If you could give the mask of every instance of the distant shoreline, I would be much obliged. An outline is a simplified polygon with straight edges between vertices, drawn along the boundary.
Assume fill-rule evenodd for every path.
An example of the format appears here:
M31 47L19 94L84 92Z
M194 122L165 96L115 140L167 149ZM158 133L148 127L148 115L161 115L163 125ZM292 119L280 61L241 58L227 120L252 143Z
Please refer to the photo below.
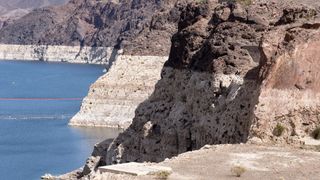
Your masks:
M85 47L77 46L64 46L42 45L22 45L4 44L0 44L0 60L17 61L33 61L56 62L74 63L85 64L97 64L99 65L108 64L108 63L112 57L113 51L113 47L95 47L83 46Z

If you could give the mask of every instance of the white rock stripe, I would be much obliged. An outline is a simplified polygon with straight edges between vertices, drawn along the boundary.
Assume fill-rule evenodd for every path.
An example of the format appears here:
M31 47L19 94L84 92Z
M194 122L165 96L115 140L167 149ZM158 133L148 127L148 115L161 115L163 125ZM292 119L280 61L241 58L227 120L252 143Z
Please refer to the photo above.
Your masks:
M88 95L84 100L80 112L70 120L70 125L79 126L97 126L101 127L126 128L130 125L135 114L135 110L140 103L147 99L154 90L154 86L160 78L160 74L164 63L167 59L167 57L153 56L132 56L120 55L113 64L108 72L97 80L91 87Z
M113 48L109 47L91 47L69 46L60 46L38 45L18 45L0 44L0 60L23 60L32 61L37 60L57 62L79 63L102 64L108 64L112 54Z

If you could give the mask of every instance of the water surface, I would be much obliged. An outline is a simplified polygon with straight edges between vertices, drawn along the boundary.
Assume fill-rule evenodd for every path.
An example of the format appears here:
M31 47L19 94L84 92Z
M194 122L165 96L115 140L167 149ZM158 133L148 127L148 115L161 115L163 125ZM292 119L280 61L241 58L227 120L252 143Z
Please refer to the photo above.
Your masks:
M6 179L39 179L40 176L48 172L55 174L61 174L79 168L85 161L91 152L94 144L108 138L113 138L118 134L118 130L102 128L80 128L70 127L67 125L70 118L79 110L82 98L87 94L89 86L100 76L103 74L103 67L94 65L54 63L15 61L0 61L0 167L0 174L5 175Z

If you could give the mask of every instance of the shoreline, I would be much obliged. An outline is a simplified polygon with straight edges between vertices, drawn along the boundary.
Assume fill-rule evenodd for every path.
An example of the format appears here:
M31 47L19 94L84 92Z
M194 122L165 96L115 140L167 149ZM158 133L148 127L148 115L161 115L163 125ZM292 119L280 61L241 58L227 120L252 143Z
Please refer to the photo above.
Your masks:
M131 124L132 121L135 116L135 111L137 107L151 96L155 89L156 84L161 77L160 76L163 66L168 57L166 56L141 56L119 55L114 61L110 67L110 69L94 83L91 86L87 96L83 99L80 111L71 119L69 124L70 126L87 127L100 127L124 129L128 128Z
M107 64L114 59L118 52L118 50L111 47L95 47L83 46L85 47L77 46L65 46L43 45L24 45L4 44L0 44L0 60L13 61L31 61L54 62L68 63L83 64L92 64L103 65Z
M69 46L33 45L22 45L0 44L0 61L32 62L55 63L101 65L105 67L104 74L97 79L89 88L87 96L82 100L82 104L80 110L70 120L68 125L76 127L111 128L121 129L123 130L130 126L135 113L136 107L150 96L154 89L155 85L160 78L160 74L165 61L168 59L168 56L151 56L123 55L122 50L114 49L110 47L91 47ZM109 86L114 92L108 92L104 87ZM139 83L132 84L133 80ZM118 113L122 114L120 118L118 117ZM120 98L117 102L114 101Z
M29 63L39 63L54 64L58 64L75 65L88 65L92 66L103 67L103 72L106 73L105 70L107 64L105 63L101 64L95 63L79 62L67 61L51 61L33 60L14 59L0 59L0 62L9 62L24 63L22 62Z

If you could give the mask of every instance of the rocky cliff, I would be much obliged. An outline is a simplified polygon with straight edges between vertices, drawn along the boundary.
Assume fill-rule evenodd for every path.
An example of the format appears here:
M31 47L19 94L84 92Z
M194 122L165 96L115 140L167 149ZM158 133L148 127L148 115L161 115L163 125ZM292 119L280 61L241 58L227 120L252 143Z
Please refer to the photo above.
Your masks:
M136 107L153 92L155 83L160 79L160 72L169 53L170 45L170 38L177 29L177 22L179 18L181 8L186 1L179 1L175 0L165 1L109 1L104 3L92 1L74 2L69 3L77 3L74 11L77 16L81 14L82 22L94 24L91 34L84 33L83 38L70 41L70 35L58 34L56 32L52 35L62 39L61 42L68 42L78 44L99 45L111 45L117 48L124 48L124 56L120 56L113 62L109 62L108 72L95 83L91 87L88 95L83 102L80 112L70 121L70 125L81 126L100 126L109 127L126 128L131 124ZM83 23L74 22L76 28L88 33L88 28L84 28ZM93 16L92 22L88 21L88 16ZM66 27L66 31L70 31L70 27ZM100 23L99 27L95 23ZM48 42L53 44L56 42ZM74 16L71 20L74 21Z
M34 9L48 6L57 5L61 5L65 4L68 0L34 0L30 1L20 0L13 0L9 1L5 0L0 0L0 29L4 27L14 23L14 21L22 17L30 12Z
M187 0L177 0L145 1L125 0L117 1L109 0L105 1L91 0L71 0L66 5L40 8L35 10L11 24L7 24L0 32L0 59L13 60L32 60L104 64L109 72L101 78L91 87L89 95L83 102L80 112L70 121L70 125L85 126L102 126L126 128L131 123L137 105L149 96L154 89L154 85L160 78L160 71L169 53L170 47L170 38L177 29L177 22L180 16L180 11ZM117 57L119 48L124 48L124 56ZM122 83L122 89L115 85ZM137 81L134 84L128 79Z
M93 0L72 0L62 6L49 7L37 9L20 19L0 30L0 42L4 44L0 46L0 59L17 59L90 63L105 64L109 72L92 85L88 96L83 102L80 112L70 121L70 125L85 126L102 126L126 128L131 123L136 107L153 92L154 85L160 78L160 71L169 53L170 47L170 38L177 29L177 22L180 16L180 11L183 5L188 0L167 0L155 1L149 0L145 1L125 0L116 1L112 0L103 1ZM117 57L119 48L124 48L125 56Z
M32 0L28 1L24 0L9 0L11 1L4 0L0 0L0 6L2 11L0 11L0 12L7 12L16 9L33 9L47 6L54 5L60 5L64 4L69 0Z
M95 152L86 167L85 175L91 172L88 169L105 164L120 163L132 161L153 161L157 162L184 152L198 149L207 144L236 143L250 142L277 143L291 145L296 145L304 142L304 138L311 138L320 122L319 115L319 79L318 68L320 28L318 15L319 9L315 3L301 5L298 0L294 2L284 1L279 2L258 0L256 1L224 1L220 2L212 1L205 3L192 3L186 6L182 12L177 33L173 36L170 56L162 71L161 79L157 84L152 95L137 108L133 122L127 130L116 138L111 144L107 143L98 145Z
M147 55L160 55L167 56L170 45L170 37L176 30L176 23L179 18L179 11L181 4L176 2L179 0L166 0L156 1L148 0L144 1L128 0L122 0L118 1L110 0L105 1L91 0L72 0L64 6L37 9L20 19L0 30L0 43L8 44L31 45L55 45L82 46L115 47L119 49L125 49L126 54Z
M149 97L154 90L154 86L160 78L160 73L164 63L167 59L167 57L155 56L137 56L119 55L106 74L98 79L90 88L88 96L84 100L80 112L70 120L70 125L77 126L109 127L126 129L130 125L135 114L135 110L139 104Z

